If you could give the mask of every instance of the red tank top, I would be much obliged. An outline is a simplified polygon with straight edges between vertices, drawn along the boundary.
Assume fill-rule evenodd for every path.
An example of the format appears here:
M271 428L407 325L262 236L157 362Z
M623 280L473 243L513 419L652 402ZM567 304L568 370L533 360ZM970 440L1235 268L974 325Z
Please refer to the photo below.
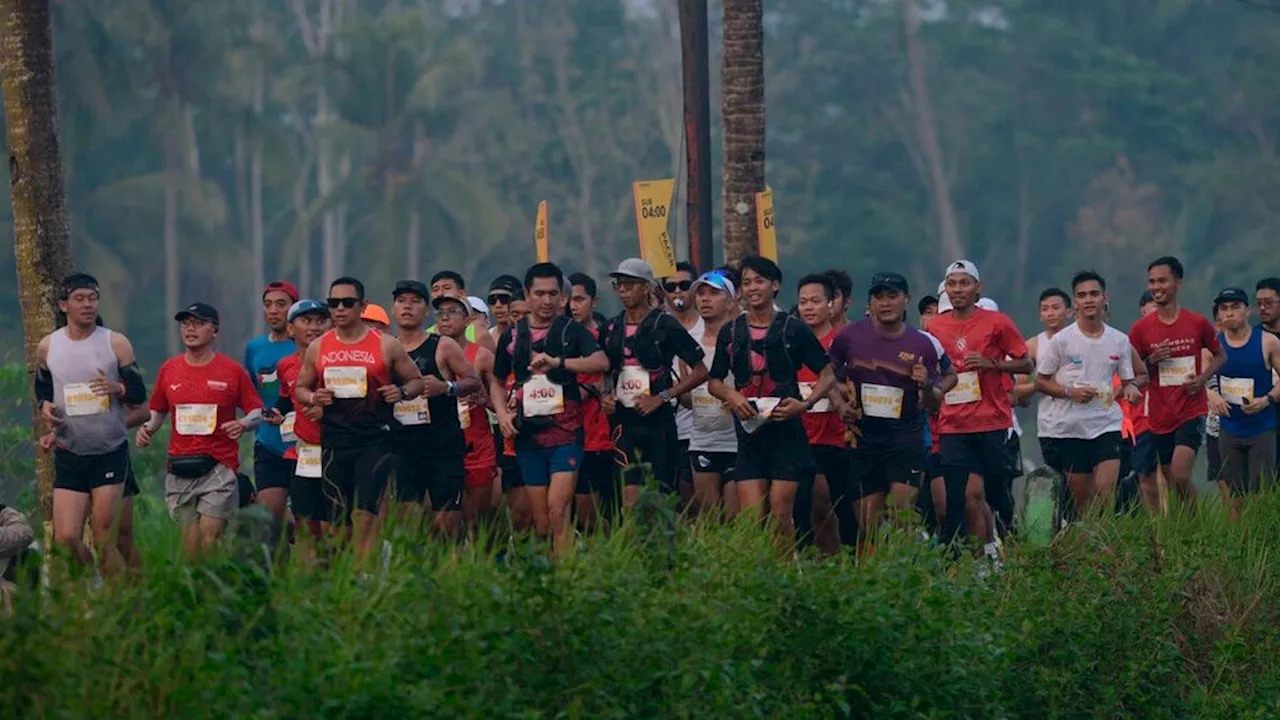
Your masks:
M804 414L801 418L811 445L844 447L846 427L835 411L827 412L811 412ZM807 366L801 366L797 372L797 380L801 383L812 383L816 385L818 378ZM835 330L818 339L824 350L829 350L835 336Z
M610 451L613 445L608 417L604 414L599 397L583 391L584 452ZM602 378L602 374L578 375L577 381L581 385L593 385L598 388ZM590 330L598 342L600 329Z
M356 343L345 343L339 340L335 330L329 330L317 340L320 348L316 365L317 387L334 389L337 396L332 405L326 407L322 422L325 445L331 447L351 447L386 438L393 420L393 407L383 400L377 389L391 383L391 377L382 350L382 338L377 332L369 331Z
M464 462L465 469L479 469L496 466L496 449L494 439L488 420L488 414L485 406L476 403L470 404L465 419L460 414L467 450ZM475 343L469 343L463 352L468 363L474 368L476 364L476 359L480 346Z
M282 359L278 364L277 369L280 385L280 394L290 398L294 405L294 434L300 441L313 445L321 444L321 432L320 425L305 416L295 395L297 378L300 372L302 364L300 356L296 354ZM291 444L284 455L285 459L296 459L297 455L296 446Z

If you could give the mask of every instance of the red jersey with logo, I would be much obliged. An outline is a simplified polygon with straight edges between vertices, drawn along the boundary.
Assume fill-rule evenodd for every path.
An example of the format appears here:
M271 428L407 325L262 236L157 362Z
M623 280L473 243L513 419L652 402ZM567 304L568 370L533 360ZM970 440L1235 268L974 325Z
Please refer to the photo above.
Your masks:
M837 413L833 411L825 412L807 412L801 418L811 445L844 447L846 428ZM797 369L797 381L804 386L805 384L816 385L819 377L806 366L802 365ZM834 329L818 340L823 348L829 351L836 334Z
M321 444L321 429L318 423L307 418L301 409L302 405L296 398L297 381L303 362L300 354L295 354L286 357L279 362L277 369L280 385L280 396L289 398L293 405L295 414L294 435L307 444L316 445ZM284 456L287 459L296 459L297 455L296 445L290 445Z
M603 412L600 398L584 389L588 386L599 388L603 379L603 374L591 374L587 375L579 375L577 379L580 386L584 386L583 395L584 452L610 451L613 447L609 419ZM600 330L596 328L587 328L599 343ZM628 326L628 332L634 332L634 326Z
M465 420L460 414L467 450L464 460L464 468L468 470L484 469L495 467L497 462L495 441L489 425L487 408L476 401L468 405ZM468 343L463 353L468 363L474 368L476 364L476 359L480 346L475 343Z
M340 341L335 330L329 330L317 340L319 348L316 364L317 388L331 388L338 395L330 406L325 407L322 423L326 445L334 447L356 447L388 437L393 419L393 406L383 400L376 389L391 384L390 372L383 355L381 334L368 330L359 341L352 343Z
M1010 318L999 312L975 307L971 314L963 320L957 318L955 312L942 313L930 322L929 331L940 343L960 376L960 382L976 380L977 399L965 401L965 394L960 384L943 402L936 420L939 435L974 433L1006 430L1012 427L1012 405L1008 390L1009 375L996 369L966 370L965 355L977 353L996 362L1027 357L1028 351L1024 339Z
M202 365L191 365L183 354L164 361L157 374L155 387L149 403L150 410L170 415L172 427L168 450L170 456L210 456L233 471L239 470L239 445L221 429L222 425L237 419L237 409L246 414L264 407L247 371L233 360L217 352L210 362Z
M1182 381L1202 373L1201 350L1206 349L1215 354L1220 350L1217 335L1212 323L1201 314L1182 308L1173 323L1166 324L1153 312L1134 323L1129 334L1130 341L1144 362L1166 340L1170 349L1170 358L1156 365L1147 363L1150 380L1147 386L1147 415L1151 431L1160 435L1172 433L1182 424L1206 416L1208 412L1206 392L1202 389L1192 393L1182 387Z

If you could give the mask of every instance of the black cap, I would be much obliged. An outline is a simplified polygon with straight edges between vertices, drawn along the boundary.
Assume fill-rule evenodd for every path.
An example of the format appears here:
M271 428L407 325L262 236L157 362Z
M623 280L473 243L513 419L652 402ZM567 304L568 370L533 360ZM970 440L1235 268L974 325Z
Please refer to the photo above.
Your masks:
M61 283L60 294L61 299L67 299L73 291L84 289L98 291L99 287L98 281L92 276L86 273L78 272L73 272L65 277Z
M401 280L396 283L393 290L393 298L403 294L413 294L417 295L423 299L428 300L430 296L429 291L426 285L420 281L416 280Z
M519 279L511 275L500 275L491 282L489 289L489 294L500 293L510 294L513 298L519 299L523 297L523 288Z
M1215 298L1213 303L1215 307L1227 303L1240 303L1246 305L1250 305L1250 299L1245 290L1237 287L1230 287L1221 290Z
M907 280L899 274L890 272L874 274L869 283L868 294L872 295L878 290L888 289L900 292L904 294L909 294L909 286Z
M1150 303L1154 302L1153 294L1149 291L1144 291L1140 297L1139 304L1140 308Z
M204 303L197 302L191 304L184 309L178 312L175 316L176 321L181 322L189 318L193 318L212 323L216 325L220 323L219 314L217 310L211 305Z
M436 311L440 310L441 306L450 302L457 304L462 308L465 314L470 314L471 308L470 303L465 299L449 295L442 295L431 301L431 305Z

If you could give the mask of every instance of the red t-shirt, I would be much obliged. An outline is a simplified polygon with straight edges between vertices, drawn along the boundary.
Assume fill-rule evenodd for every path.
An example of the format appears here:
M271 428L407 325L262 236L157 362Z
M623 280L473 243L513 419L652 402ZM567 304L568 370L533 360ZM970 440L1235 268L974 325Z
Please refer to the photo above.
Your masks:
M183 354L164 361L157 374L155 388L149 404L150 411L169 414L173 426L168 449L169 456L208 455L235 472L239 469L239 444L220 429L223 424L237 419L237 408L246 414L263 407L260 397L245 369L227 356L217 352L209 363L202 365L190 365Z
M939 435L976 433L1008 429L1012 427L1012 405L1006 386L1008 375L996 369L965 371L964 357L974 351L994 361L1025 358L1028 353L1024 339L1010 318L999 312L976 308L965 320L959 320L954 312L943 313L930 321L929 332L940 342L964 383L970 371L976 375L978 399L962 403L965 386L959 385L944 400L936 421Z
M844 447L846 429L836 411L827 412L809 412L804 414L801 419L811 445ZM797 379L799 383L816 383L819 377L806 366L802 365L798 368ZM829 351L836 334L834 329L818 340L823 348Z
M612 450L613 444L608 416L604 414L599 398L584 390L582 394L583 400L584 452L596 452ZM599 386L603 376L600 374L578 375L578 383L583 386L590 385ZM596 329L589 329L598 342L600 330ZM633 326L628 326L628 331L632 331Z
M1201 350L1206 349L1215 354L1220 350L1213 324L1202 315L1182 308L1173 324L1166 324L1160 320L1157 313L1151 313L1134 323L1129 334L1130 342L1145 362L1161 342L1168 340L1171 352L1170 358L1156 366L1147 363L1150 380L1147 386L1147 415L1152 433L1162 435L1172 433L1182 424L1207 415L1207 396L1203 389L1192 393L1181 387L1181 380L1188 375L1199 375L1202 371ZM1166 378L1162 383L1160 365L1165 368Z
M321 429L319 424L307 418L301 409L302 405L296 398L297 381L302 365L302 358L300 354L294 354L282 359L277 366L277 373L280 384L280 396L289 398L293 403L295 415L294 432L295 436L304 442L311 445L319 445L321 441ZM287 459L297 459L296 445L290 444L284 456Z

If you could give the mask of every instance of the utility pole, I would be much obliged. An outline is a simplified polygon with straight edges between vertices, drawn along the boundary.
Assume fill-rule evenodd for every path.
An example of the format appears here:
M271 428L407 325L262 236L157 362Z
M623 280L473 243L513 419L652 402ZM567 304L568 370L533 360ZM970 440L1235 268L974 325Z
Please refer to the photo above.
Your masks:
M679 19L682 52L683 106L687 171L687 210L689 258L703 273L714 266L714 256L710 148L710 114L709 37L707 0L679 0Z

